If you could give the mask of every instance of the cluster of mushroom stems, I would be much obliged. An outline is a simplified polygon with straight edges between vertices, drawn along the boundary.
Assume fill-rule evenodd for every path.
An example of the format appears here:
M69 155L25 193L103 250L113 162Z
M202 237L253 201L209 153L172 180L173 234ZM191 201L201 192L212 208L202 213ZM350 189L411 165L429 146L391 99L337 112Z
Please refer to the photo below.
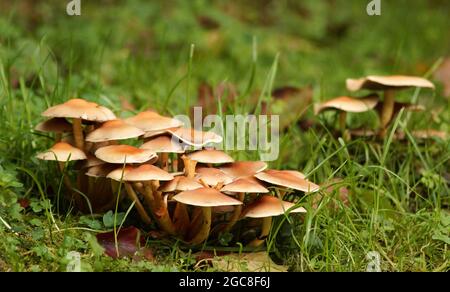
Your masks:
M236 161L225 152L215 149L213 144L222 143L222 137L214 133L185 128L182 122L170 117L163 116L153 111L145 111L125 119L120 119L110 110L95 103L80 99L73 99L47 109L42 116L49 118L38 125L35 130L54 133L55 144L48 150L37 155L39 159L57 161L64 178L67 196L81 212L103 212L110 210L127 196L144 224L149 225L154 221L162 231L191 245L203 244L213 234L232 231L234 226L244 218L258 218L262 219L260 235L247 245L256 247L263 244L269 234L273 217L287 213L305 213L305 209L292 202L284 201L282 195L291 189L308 194L319 190L319 186L307 179L304 174L297 171L267 169L267 163L260 161ZM76 160L74 167L77 174L76 184L71 181L65 164ZM123 144L130 141L139 147Z

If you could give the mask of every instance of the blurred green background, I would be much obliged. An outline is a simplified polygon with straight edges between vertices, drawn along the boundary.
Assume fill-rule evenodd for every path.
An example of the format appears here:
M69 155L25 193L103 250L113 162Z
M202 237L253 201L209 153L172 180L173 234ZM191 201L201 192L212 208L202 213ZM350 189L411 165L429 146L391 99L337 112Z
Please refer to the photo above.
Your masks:
M70 83L65 91L65 95L92 94L94 89L105 94L125 95L139 102L143 100L160 105L160 100L167 96L177 82L186 72L191 44L195 45L191 78L192 82L191 91L194 96L198 84L203 81L213 84L226 80L235 84L243 91L249 82L253 59L257 52L257 68L254 88L261 88L275 56L280 53L275 86L314 84L320 95L326 98L346 93L345 78L373 74L399 74L422 75L441 57L450 54L450 4L447 0L414 1L408 0L382 1L382 16L368 16L365 11L369 0L271 1L208 1L204 0L182 1L159 1L117 0L81 1L82 16L66 16L67 1L2 0L0 4L0 56L11 77L24 76L31 78L45 62L44 72L48 84L55 83L58 75L64 78L72 73ZM175 91L173 100L182 99L186 92L185 88Z

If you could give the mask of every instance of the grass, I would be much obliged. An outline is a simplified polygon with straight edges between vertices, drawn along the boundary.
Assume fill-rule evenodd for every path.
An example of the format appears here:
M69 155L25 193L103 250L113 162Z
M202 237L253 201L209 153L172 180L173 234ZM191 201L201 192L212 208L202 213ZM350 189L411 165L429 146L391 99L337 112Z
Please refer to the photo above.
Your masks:
M300 4L295 1L152 1L103 1L102 5L82 0L82 17L66 17L64 0L46 2L22 1L3 1L0 5L0 246L0 271L65 271L67 252L75 250L81 253L83 270L102 271L181 271L193 269L195 261L191 253L173 241L149 238L146 244L154 250L157 261L114 260L105 256L95 239L96 232L110 230L114 227L107 215L80 215L60 207L58 198L63 198L62 180L54 164L39 161L33 156L51 144L51 138L32 130L41 119L40 114L46 107L76 96L96 101L109 107L124 118L134 113L121 110L120 96L126 97L138 110L151 107L168 114L185 114L197 101L197 89L203 81L214 86L224 81L234 84L241 94L233 105L225 98L218 102L224 113L245 113L256 105L251 100L268 101L273 87L312 85L316 102L347 93L344 79L371 74L393 74L426 75L449 51L449 4L445 1L384 1L381 17L367 17L364 1L312 1L308 4ZM338 185L349 189L349 205L344 205L335 192L321 200L315 210L313 197L302 198L301 203L309 211L305 217L276 218L269 242L272 258L295 271L362 271L367 265L366 253L373 251L380 252L383 271L450 271L449 178L450 143L442 140L417 141L409 135L404 143L389 136L381 143L373 140L357 139L347 143L331 135L335 119L334 114L314 118L318 126L305 131L293 124L280 140L280 158L270 164L274 167L304 171L314 182L326 182L334 178L342 178ZM448 132L450 123L449 101L442 96L442 85L435 91L405 91L399 96L404 101L417 99L429 109L425 113L399 115L391 130L398 128L408 133L416 128L432 127ZM355 127L362 125L377 126L375 114L350 115L348 123ZM238 159L258 159L256 152L233 153ZM139 225L132 210L123 225ZM239 251L239 246L218 245L204 247ZM25 210L16 202L24 197L30 201L30 207ZM305 116L312 118L311 108Z

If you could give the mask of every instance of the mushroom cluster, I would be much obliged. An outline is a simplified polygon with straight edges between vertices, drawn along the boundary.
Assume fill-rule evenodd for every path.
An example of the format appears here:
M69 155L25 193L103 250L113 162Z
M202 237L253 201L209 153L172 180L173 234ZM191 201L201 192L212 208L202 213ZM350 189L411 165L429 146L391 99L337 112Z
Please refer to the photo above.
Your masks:
M378 132L379 137L384 137L389 126L394 119L395 115L399 113L401 109L413 112L421 111L425 110L423 106L413 104L396 102L394 93L398 90L412 88L420 88L435 89L434 84L428 80L420 77L395 75L393 76L369 76L358 79L347 79L346 84L349 91L354 92L362 90L381 91L385 94L381 103L378 95L374 94L361 98L357 98L345 96L332 99L320 104L315 105L315 114L317 115L323 111L332 109L339 110L339 125L344 138L348 139L351 135L358 136L365 136L377 134L375 132L367 129L362 130L360 129L349 131L346 128L346 123L347 113L358 113L367 112L375 109L378 115L380 122L380 128Z
M234 232L236 224L247 224L245 218L259 218L261 233L247 244L254 247L263 244L269 234L272 223L272 217L290 213L303 213L307 211L297 203L285 201L284 194L293 191L307 194L317 192L320 187L306 178L304 174L297 171L267 169L268 165L261 161L236 161L226 153L213 147L215 143L222 143L222 137L214 133L200 131L185 127L179 120L161 115L153 111L146 111L126 119L117 118L112 111L100 105L80 99L73 99L48 109L42 114L49 119L36 126L36 130L55 133L55 143L50 149L36 156L40 159L57 161L63 175L68 197L79 211L103 212L113 208L118 201L128 197L144 225L149 225L155 222L159 229L167 234L178 238L190 245L202 244L211 237L226 232ZM72 182L67 172L67 164L75 160L76 184ZM124 144L123 140L135 139L139 147Z

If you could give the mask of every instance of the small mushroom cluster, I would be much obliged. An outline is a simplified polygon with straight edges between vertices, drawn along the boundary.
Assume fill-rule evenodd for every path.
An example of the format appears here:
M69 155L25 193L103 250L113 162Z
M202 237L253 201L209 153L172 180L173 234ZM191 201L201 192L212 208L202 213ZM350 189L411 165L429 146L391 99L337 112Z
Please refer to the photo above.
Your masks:
M48 150L36 156L40 159L57 161L61 171L65 172L67 162L76 160L77 182L75 187L68 175L63 175L68 195L79 210L84 211L89 206L99 212L110 209L127 195L145 225L155 222L161 230L168 234L179 238L191 245L203 244L210 236L232 231L234 226L243 218L261 218L261 234L249 243L250 247L263 244L270 231L273 216L277 216L287 213L305 213L305 209L282 199L288 191L297 191L305 193L317 192L320 187L306 178L304 174L297 171L267 169L267 163L260 161L236 161L225 152L212 148L213 143L222 143L222 137L214 133L185 128L179 120L161 115L153 111L146 111L126 119L118 119L112 111L100 105L80 99L73 99L48 109L42 114L49 119L36 126L36 130L55 133L55 144ZM122 141L135 138L143 141L139 147L123 144Z
M357 98L345 96L335 98L315 106L315 113L318 114L326 110L332 109L339 110L339 125L344 137L349 138L350 134L357 136L365 136L374 134L376 133L368 129L363 130L347 131L346 124L347 113L360 113L369 111L374 109L377 111L380 121L380 128L377 134L381 137L386 136L386 131L390 124L394 119L395 115L399 113L402 108L412 112L421 111L425 110L422 106L414 104L395 102L395 92L398 90L412 88L423 88L434 89L435 87L433 83L426 79L418 77L393 75L395 76L370 76L358 79L347 79L346 84L349 91L354 92L362 90L379 91L384 92L384 98L382 103L380 103L379 96L374 94L361 98Z

